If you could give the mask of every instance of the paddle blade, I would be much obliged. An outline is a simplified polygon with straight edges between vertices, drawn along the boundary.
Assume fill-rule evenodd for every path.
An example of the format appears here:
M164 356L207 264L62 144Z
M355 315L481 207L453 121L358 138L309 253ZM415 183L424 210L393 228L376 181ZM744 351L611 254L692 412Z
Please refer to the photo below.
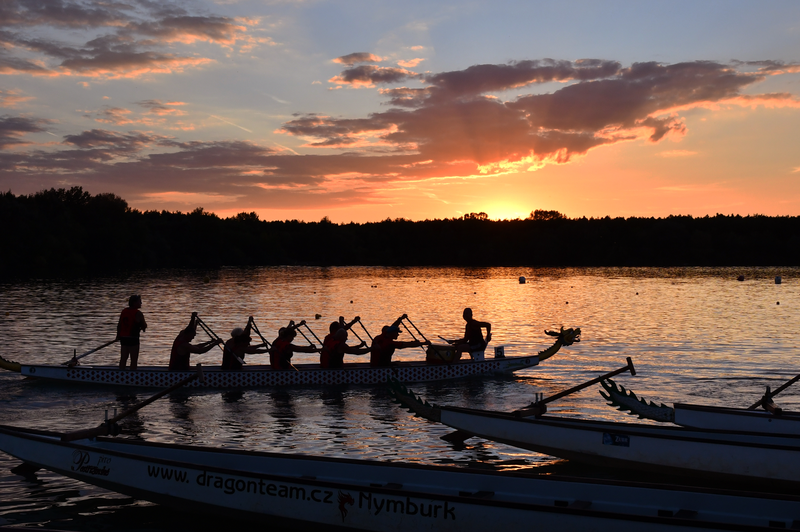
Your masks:
M459 444L463 443L468 439L474 436L473 434L463 431L457 430L455 431L440 437L443 440L451 443L455 443Z

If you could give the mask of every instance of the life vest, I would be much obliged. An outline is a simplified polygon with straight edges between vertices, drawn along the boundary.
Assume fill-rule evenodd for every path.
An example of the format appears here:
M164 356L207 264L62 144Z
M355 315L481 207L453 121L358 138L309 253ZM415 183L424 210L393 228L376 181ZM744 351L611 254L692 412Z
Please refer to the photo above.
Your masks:
M377 335L379 336L374 337L370 352L370 365L377 367L385 367L391 365L391 359L395 351L394 340L383 334Z
M278 370L289 369L287 366L291 359L293 354L290 348L291 344L291 340L281 339L279 338L274 341L270 350L270 362L272 369Z
M342 367L343 363L343 354L339 352L341 341L336 339L333 334L328 334L323 341L322 349L320 352L320 364L322 368L335 368Z
M139 312L139 309L127 307L121 312L118 325L118 336L123 337L131 337L138 338L140 330L136 319Z
M242 370L242 364L237 360L235 355L239 355L239 358L244 359L244 353L237 353L236 348L236 344L233 339L229 339L224 345L222 365L223 370Z
M172 347L170 357L168 369L171 371L186 371L190 369L190 352L181 353L180 347L190 343L190 340L181 332L175 340Z

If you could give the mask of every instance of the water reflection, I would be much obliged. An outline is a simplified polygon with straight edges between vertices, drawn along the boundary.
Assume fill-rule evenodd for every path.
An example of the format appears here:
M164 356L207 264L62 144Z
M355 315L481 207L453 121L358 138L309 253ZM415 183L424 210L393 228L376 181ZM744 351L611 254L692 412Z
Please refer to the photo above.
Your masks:
M800 338L800 294L794 285L800 277L799 268L667 268L542 269L538 268L329 268L281 267L147 273L77 282L32 282L0 286L0 337L15 348L0 355L23 362L58 364L113 337L118 314L130 293L142 293L149 327L142 339L140 364L167 364L171 344L191 311L197 311L216 332L226 333L252 315L268 339L289 319L306 319L321 338L329 321L358 314L372 333L405 312L429 339L459 335L463 330L462 309L467 306L493 325L493 346L506 346L506 356L533 354L552 344L543 329L581 326L584 339L541 364L512 376L410 386L431 403L509 411L528 405L536 392L551 395L624 365L626 356L633 357L638 375L617 377L618 383L657 403L689 402L746 407L760 399L767 384L774 388L800 372L796 351ZM184 389L148 406L123 421L123 437L163 442L499 469L537 468L548 471L564 467L562 461L475 438L458 447L439 439L450 429L415 417L394 403L384 386L343 386L339 387L224 391ZM134 528L121 517L133 515L162 519L157 531L182 521L168 513L41 470L29 481L8 472L18 462L0 454L0 518L16 523L105 530ZM106 409L124 409L149 396L151 391L45 384L0 373L0 403L3 424L70 431L99 425ZM607 406L595 386L548 405L551 414L628 421L636 420ZM119 351L109 347L82 360L86 364L116 364ZM781 394L777 402L788 410L800 410L800 385ZM420 349L398 350L397 359L422 359ZM197 362L219 364L220 353L199 354ZM297 354L297 363L316 362L317 356ZM774 275L782 275L783 285L774 285ZM528 277L528 284L518 284L520 274Z

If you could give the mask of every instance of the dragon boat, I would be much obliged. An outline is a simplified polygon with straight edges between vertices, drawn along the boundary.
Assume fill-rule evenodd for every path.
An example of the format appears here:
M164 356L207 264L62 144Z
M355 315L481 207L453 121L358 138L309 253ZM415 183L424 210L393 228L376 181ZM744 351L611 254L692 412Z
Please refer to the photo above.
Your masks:
M737 530L750 532L796 528L800 522L800 498L794 493L772 493L557 476L520 472L499 472L444 466L432 466L180 445L101 436L76 439L64 433L0 426L0 450L23 462L11 471L32 479L40 467L114 492L197 513L213 513L290 529L363 530L381 532L405 532L409 530L434 530L446 532L484 532L492 529L521 530L535 526L537 531L591 530L596 532Z
M385 383L390 377L408 383L431 382L471 377L502 375L533 367L556 354L563 347L580 341L580 329L563 329L559 331L544 331L550 336L556 337L553 345L535 355L525 356L505 356L503 348L495 349L495 357L482 360L462 360L450 363L410 362L395 362L389 367L373 367L366 363L351 363L339 369L323 369L317 364L297 364L294 370L277 371L266 365L247 365L240 371L223 370L218 366L204 367L205 378L203 382L195 381L186 386L229 389L256 387ZM39 365L10 362L0 357L0 368L20 373L24 377L61 382L137 387L165 388L191 375L191 371L170 371L165 367L139 366L137 370L120 369L116 366L64 365ZM448 349L447 345L437 349Z
M800 435L800 412L787 411L775 405L772 399L778 392L797 380L796 378L773 392L768 387L762 399L748 408L738 408L676 403L671 407L642 399L634 393L610 379L600 381L603 388L600 393L607 400L609 405L615 407L619 410L643 419L675 424L683 427L776 434ZM760 406L764 410L757 410Z
M545 409L535 403L512 413L432 405L419 398L400 383L393 382L391 386L395 399L418 416L456 429L455 433L442 437L447 440L462 442L474 436L565 459L599 466L658 472L676 475L703 476L751 483L770 483L796 491L800 486L800 440L796 435L695 428L588 420L544 415Z

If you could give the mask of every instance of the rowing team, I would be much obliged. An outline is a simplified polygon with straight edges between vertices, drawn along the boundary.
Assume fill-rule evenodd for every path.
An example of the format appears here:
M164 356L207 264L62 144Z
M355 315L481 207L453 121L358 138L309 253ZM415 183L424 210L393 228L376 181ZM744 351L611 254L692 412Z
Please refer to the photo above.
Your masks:
M310 345L297 345L293 343L298 331L305 336L300 327L304 327L316 338L304 320L298 323L291 322L279 330L277 338L270 344L261 334L251 316L244 328L237 327L231 331L231 338L225 341L218 337L194 312L189 323L178 335L173 343L168 370L181 371L190 370L190 355L206 353L217 345L223 345L222 370L242 370L246 355L269 353L271 367L276 370L294 370L291 362L294 352L320 353L320 367L328 369L343 368L345 354L358 355L370 354L370 365L374 367L386 367L391 365L394 350L432 345L427 339L410 341L398 341L400 326L404 325L410 334L414 336L405 324L405 320L419 332L405 313L390 325L384 326L381 333L373 338L369 348L363 339L358 345L347 345L348 333L357 322L367 332L357 315L349 324L342 317L329 325L329 333L318 348L306 337ZM465 308L462 315L466 323L464 337L447 341L448 347L434 346L428 348L428 361L434 363L452 362L461 358L461 354L482 352L491 339L491 323L474 320L471 308ZM146 331L147 325L141 311L142 301L139 295L129 297L129 307L122 311L117 330L117 337L121 345L120 369L126 368L127 358L131 359L131 369L137 369L139 346L139 331ZM192 344L199 326L213 339L199 344ZM253 346L250 334L255 331L263 342Z

